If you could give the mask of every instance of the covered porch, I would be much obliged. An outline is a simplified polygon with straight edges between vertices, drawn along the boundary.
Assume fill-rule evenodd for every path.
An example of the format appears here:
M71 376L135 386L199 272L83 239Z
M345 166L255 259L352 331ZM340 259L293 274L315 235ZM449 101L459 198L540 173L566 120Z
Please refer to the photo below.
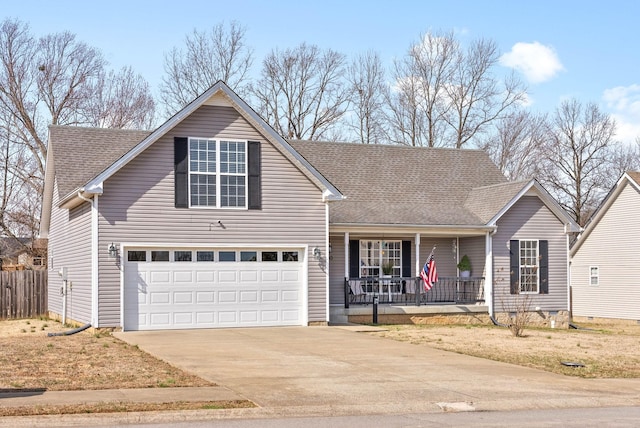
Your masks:
M383 321L391 317L397 319L432 314L483 314L489 319L491 304L492 264L491 235L496 229L487 226L413 228L388 226L378 229L355 227L341 229L332 227L329 239L330 257L330 322L349 322L361 318L370 320L374 303ZM426 290L420 274L427 259L433 251L438 277L431 290ZM470 271L462 272L458 264L465 254L471 263Z

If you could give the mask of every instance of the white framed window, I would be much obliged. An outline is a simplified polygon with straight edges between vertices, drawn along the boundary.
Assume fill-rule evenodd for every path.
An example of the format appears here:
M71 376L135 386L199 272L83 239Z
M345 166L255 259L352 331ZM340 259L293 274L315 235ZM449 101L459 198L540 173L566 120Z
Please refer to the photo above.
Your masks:
M221 140L198 138L189 138L189 175L189 203L191 207L236 208L247 208L247 141L239 141Z
M519 240L519 290L521 294L532 293L539 293L539 248L537 240Z
M590 276L589 284L592 286L598 286L599 284L599 267L597 266L590 266L589 269L589 278Z
M403 241L360 240L360 246L359 251L360 257L361 277L378 277L384 275L391 275L397 277L401 277L402 263L402 257L401 250ZM382 270L384 266L389 266L391 273L386 273Z

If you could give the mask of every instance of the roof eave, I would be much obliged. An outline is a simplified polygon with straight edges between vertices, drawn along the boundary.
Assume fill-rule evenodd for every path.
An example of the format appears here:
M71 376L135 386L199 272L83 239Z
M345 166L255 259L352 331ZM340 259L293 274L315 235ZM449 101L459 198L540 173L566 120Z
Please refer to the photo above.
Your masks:
M334 232L367 233L427 233L434 236L478 236L486 234L488 232L493 232L497 230L497 226L493 225L457 225L453 224L443 225L407 224L369 223L330 223L329 227L330 233Z

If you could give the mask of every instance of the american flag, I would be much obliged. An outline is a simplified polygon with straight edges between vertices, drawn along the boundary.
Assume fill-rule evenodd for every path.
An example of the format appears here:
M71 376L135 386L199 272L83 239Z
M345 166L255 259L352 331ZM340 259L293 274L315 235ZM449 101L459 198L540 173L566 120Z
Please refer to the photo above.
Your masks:
M428 258L420 274L424 282L425 291L429 291L438 280L438 276L434 256L432 252Z

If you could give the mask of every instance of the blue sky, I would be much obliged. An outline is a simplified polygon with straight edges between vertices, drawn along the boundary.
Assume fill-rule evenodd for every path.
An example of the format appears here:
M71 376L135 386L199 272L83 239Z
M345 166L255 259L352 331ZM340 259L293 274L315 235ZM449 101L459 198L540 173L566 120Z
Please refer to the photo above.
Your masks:
M520 1L441 1L426 0L418 1L321 1L309 2L285 0L183 1L112 0L108 2L59 0L55 1L5 1L2 5L3 18L17 18L29 24L35 36L67 30L89 45L99 48L114 68L130 65L147 79L156 92L162 76L164 54L175 46L182 47L185 36L194 29L205 30L220 22L238 21L247 28L246 41L255 51L254 73L258 73L261 59L274 48L286 49L304 42L339 51L351 57L369 50L376 50L388 66L426 31L453 30L462 42L479 38L494 39L503 55L502 70L515 69L528 84L531 108L544 112L552 112L563 99L574 97L583 102L595 102L618 122L618 138L630 142L640 135L640 2L627 0L593 1L554 0Z

